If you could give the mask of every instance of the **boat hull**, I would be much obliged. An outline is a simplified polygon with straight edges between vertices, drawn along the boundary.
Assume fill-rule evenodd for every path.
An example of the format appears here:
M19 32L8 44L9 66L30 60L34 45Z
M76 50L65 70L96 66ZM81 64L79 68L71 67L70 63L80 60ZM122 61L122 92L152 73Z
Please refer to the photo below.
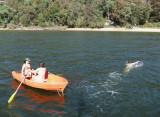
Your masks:
M68 81L63 77L50 73L49 72L48 79L47 81L42 83L38 83L30 79L25 79L23 83L24 84L31 87L40 89L44 90L53 91L59 91L63 92L67 85L68 85ZM14 71L12 71L12 75L13 79L14 79L20 82L23 80L21 73Z

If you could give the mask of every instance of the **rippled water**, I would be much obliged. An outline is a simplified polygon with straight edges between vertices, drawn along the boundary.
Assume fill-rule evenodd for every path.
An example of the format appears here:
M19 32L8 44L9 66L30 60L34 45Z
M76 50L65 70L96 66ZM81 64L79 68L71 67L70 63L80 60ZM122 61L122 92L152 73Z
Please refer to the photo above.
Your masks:
M1 31L0 34L0 95L0 117L45 117L51 116L58 117L127 117L156 117L160 115L160 73L159 75L160 67L160 33L118 33L104 32L51 32L43 31L39 32L13 31ZM7 104L7 100L17 87L19 83L11 79L11 70L20 70L25 57L31 58L33 68L37 68L39 61L44 61L46 64L50 72L62 75L69 80L69 85L65 91L65 97L59 97L56 93L39 90L24 86L22 86L16 97L14 102L10 105ZM138 60L143 62L143 66L133 69L126 73L124 71L126 61L138 61Z

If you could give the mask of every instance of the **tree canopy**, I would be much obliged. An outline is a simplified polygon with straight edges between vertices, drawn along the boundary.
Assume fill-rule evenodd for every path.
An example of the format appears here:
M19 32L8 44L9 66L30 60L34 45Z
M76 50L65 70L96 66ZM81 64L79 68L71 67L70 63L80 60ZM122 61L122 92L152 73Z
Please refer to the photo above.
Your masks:
M0 25L15 24L13 25L24 26L56 26L79 27L84 27L99 28L104 27L105 22L108 21L112 22L112 24L120 26L131 25L135 26L144 24L147 22L160 22L160 0L6 0L5 4L0 4Z

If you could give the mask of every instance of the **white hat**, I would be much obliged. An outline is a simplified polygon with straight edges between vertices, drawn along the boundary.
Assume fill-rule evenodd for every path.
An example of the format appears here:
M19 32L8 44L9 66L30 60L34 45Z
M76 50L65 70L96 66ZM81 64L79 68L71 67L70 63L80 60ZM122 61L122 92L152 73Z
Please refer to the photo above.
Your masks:
M25 61L32 61L28 58L25 58Z

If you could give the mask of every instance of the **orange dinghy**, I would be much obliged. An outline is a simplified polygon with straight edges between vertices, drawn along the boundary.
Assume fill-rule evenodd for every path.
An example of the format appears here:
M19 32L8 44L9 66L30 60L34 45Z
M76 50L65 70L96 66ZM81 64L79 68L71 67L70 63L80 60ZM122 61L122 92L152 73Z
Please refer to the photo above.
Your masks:
M60 91L63 95L64 90L68 84L68 81L63 77L50 73L48 75L48 79L47 81L42 83L38 83L30 79L26 79L23 81L23 85L24 84L31 87L45 90L52 91L57 91L59 93ZM14 79L20 82L24 79L21 77L21 73L20 72L12 71L12 75Z

